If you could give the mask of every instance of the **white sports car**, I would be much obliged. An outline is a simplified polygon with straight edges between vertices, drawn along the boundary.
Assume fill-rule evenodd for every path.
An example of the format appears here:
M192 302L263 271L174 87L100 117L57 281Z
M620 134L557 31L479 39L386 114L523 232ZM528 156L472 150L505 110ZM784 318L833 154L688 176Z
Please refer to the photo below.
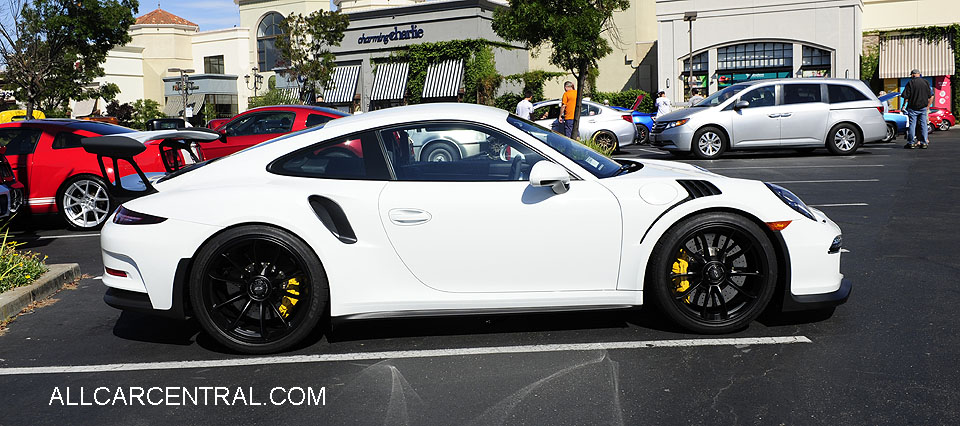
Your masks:
M724 333L744 328L769 305L786 310L830 308L846 301L851 287L840 272L840 231L837 225L784 188L757 181L727 178L687 164L659 161L611 160L571 140L499 109L465 104L432 104L395 108L344 118L269 141L228 157L187 167L155 183L150 194L124 203L101 232L106 302L111 306L177 316L194 315L207 333L229 348L250 353L278 352L302 340L327 315L339 319L622 308L653 301L676 323L697 333ZM475 133L486 149L454 161L430 162L413 155L409 131Z

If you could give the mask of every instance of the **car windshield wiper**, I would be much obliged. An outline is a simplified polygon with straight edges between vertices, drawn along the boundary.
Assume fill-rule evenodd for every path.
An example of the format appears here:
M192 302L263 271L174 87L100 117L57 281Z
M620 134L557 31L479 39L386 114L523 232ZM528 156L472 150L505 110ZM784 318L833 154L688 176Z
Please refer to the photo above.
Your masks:
M628 173L634 171L633 169L639 170L643 167L643 163L629 162L625 163L627 164L622 164L618 169L614 176L617 176L621 174Z

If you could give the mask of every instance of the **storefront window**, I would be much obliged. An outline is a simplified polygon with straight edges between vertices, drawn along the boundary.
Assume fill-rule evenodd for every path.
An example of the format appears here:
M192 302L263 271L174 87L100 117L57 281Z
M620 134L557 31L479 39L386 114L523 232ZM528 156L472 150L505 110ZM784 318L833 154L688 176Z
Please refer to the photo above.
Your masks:
M204 101L205 105L204 112L204 119L209 120L217 118L230 118L238 114L238 96L225 94L206 94Z
M718 70L736 70L778 68L791 68L793 64L793 48L791 43L756 42L758 43L746 43L718 48Z
M258 28L257 39L258 61L258 66L261 71L268 71L278 66L279 59L276 44L276 37L282 33L280 25L284 18L279 13L271 12L264 16Z
M831 66L831 55L829 51L809 46L802 46L802 60L801 73L802 77L829 77Z

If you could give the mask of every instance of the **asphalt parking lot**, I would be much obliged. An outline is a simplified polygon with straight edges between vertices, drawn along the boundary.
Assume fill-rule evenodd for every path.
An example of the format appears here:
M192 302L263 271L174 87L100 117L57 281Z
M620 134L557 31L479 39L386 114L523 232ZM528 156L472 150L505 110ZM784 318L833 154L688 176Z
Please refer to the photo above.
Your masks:
M1 424L150 424L174 420L181 424L348 424L787 424L810 425L863 424L960 424L960 383L958 261L960 185L955 167L960 157L960 129L931 135L931 150L904 150L901 143L868 145L852 157L835 157L822 150L808 154L779 151L729 154L716 161L683 160L725 175L776 182L791 189L809 204L824 211L843 228L845 247L841 271L854 283L851 299L832 314L767 314L744 331L718 338L688 334L661 319L656 310L503 316L483 318L384 320L356 322L318 331L306 346L271 357L250 357L227 352L201 333L194 321L175 321L116 311L104 304L97 234L64 232L56 220L32 219L15 222L14 232L29 248L49 256L50 263L77 262L89 278L53 297L58 301L19 317L0 337L0 387L3 391ZM175 394L213 388L207 404L150 405L169 386ZM677 161L663 152L643 146L626 148L620 155ZM161 389L137 402L129 393ZM303 393L324 391L323 405ZM217 398L220 387L230 396Z

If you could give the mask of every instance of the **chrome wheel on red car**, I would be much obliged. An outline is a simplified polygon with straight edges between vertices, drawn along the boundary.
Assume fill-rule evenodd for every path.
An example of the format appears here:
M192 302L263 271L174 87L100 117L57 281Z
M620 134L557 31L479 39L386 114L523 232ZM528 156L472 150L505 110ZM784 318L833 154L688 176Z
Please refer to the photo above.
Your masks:
M70 227L82 230L97 229L102 226L114 207L105 185L100 178L92 176L82 176L71 180L67 182L57 198L58 207L61 215Z

